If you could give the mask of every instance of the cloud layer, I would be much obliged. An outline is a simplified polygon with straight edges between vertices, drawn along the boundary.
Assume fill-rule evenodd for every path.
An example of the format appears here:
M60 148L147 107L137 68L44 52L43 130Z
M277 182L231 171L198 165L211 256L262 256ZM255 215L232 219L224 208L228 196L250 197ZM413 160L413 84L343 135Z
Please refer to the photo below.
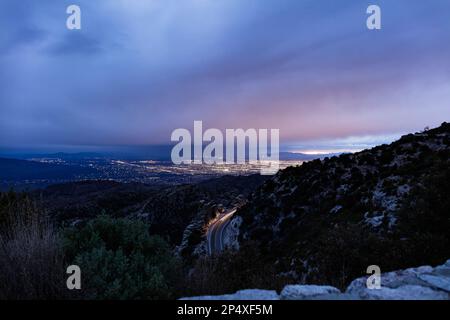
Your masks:
M82 11L82 31L70 31L65 28L66 7L74 2L55 0L5 0L0 7L0 146L37 145L103 145L168 143L172 130L182 127L191 128L194 120L203 120L205 126L221 128L279 128L283 143L294 145L310 141L363 136L381 136L417 130L427 126L433 126L450 119L450 4L447 0L421 1L374 1L382 7L382 31L368 31L365 26L367 1L297 0L156 0L76 1Z

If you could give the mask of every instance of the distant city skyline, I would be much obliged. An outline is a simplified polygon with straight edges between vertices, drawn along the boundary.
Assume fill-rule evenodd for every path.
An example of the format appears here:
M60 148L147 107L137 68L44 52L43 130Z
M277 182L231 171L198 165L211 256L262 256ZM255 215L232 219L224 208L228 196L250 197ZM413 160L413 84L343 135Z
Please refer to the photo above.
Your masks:
M119 146L169 145L171 132L177 128L192 128L193 120L202 120L209 128L280 128L281 151L308 153L353 152L395 140L403 134L422 130L426 126L434 127L450 119L450 4L449 0L421 1L399 0L395 1L269 0L213 0L159 1L123 0L75 1L82 11L82 30L66 30L66 8L72 1L4 0L0 6L0 150L91 151ZM378 4L382 10L382 30L366 29L366 10L369 4Z

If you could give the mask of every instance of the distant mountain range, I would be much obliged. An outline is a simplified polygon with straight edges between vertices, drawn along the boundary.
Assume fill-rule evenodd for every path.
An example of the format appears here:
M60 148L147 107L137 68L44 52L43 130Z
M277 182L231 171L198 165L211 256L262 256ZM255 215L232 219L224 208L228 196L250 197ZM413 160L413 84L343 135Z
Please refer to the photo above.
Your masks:
M151 146L147 147L136 147L125 150L112 152L78 152L74 153L66 152L57 152L53 153L39 152L10 152L0 151L0 157L14 159L24 160L36 158L43 158L69 160L105 159L136 160L144 160L167 161L171 160L170 156L172 147L170 146ZM339 154L310 154L287 152L280 152L279 156L281 160L295 160L304 161L333 156Z
M84 175L97 172L96 170L91 168L78 166L71 166L59 164L45 163L39 162L5 158L0 158L0 180L6 181L29 180L46 179L50 180L57 179L76 179L77 176Z

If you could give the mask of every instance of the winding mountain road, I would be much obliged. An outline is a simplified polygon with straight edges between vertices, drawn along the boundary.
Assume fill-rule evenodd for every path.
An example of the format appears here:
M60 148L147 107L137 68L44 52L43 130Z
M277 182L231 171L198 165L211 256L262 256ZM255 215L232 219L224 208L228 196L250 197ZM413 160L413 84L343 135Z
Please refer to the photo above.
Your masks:
M207 232L208 252L211 255L219 252L224 249L224 231L229 224L233 215L237 211L234 209L224 214L220 214L217 220L211 224Z

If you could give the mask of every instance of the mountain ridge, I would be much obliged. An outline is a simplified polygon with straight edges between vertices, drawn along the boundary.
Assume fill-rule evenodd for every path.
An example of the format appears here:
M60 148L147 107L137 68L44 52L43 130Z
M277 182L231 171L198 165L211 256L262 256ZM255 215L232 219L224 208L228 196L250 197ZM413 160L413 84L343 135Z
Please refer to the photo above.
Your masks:
M415 134L409 134L392 143L356 153L306 162L300 166L286 168L267 181L251 195L248 202L235 215L234 220L240 219L238 244L255 243L268 264L274 264L280 274L288 274L298 281L306 283L329 283L342 288L352 279L362 275L368 265L377 264L386 271L424 264L441 264L450 256L449 223L450 165L450 124L444 122L440 127Z

